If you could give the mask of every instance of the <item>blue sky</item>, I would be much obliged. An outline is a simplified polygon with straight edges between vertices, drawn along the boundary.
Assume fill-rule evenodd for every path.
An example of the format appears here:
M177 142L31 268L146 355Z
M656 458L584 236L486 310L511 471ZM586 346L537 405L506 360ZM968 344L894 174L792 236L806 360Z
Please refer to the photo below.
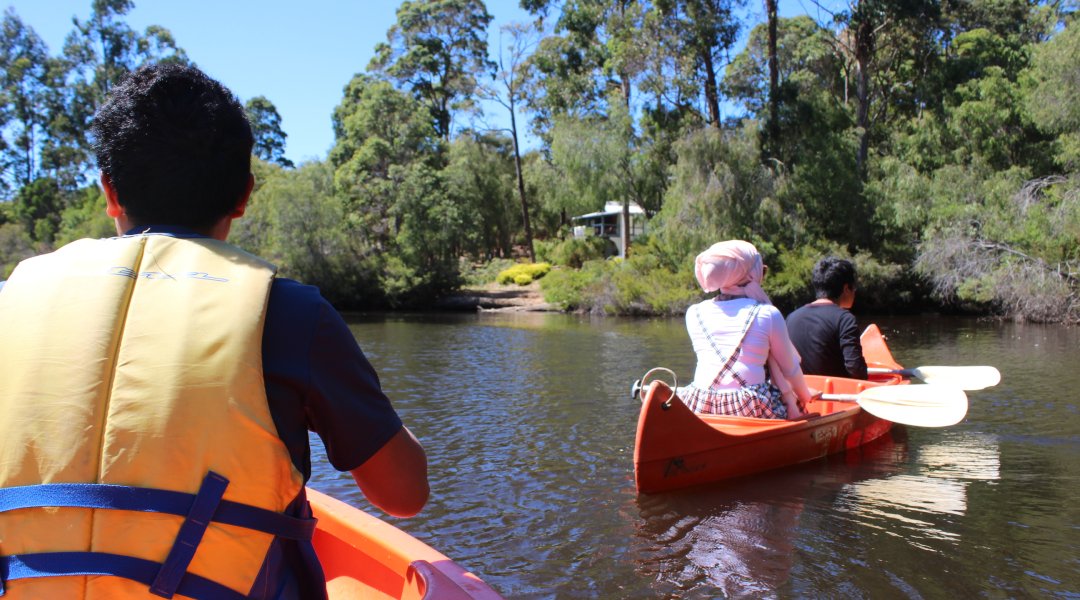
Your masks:
M160 25L170 30L179 44L199 67L228 86L244 101L261 94L274 103L282 117L282 127L288 136L286 156L295 162L324 158L333 143L331 114L351 76L366 69L376 44L386 39L386 32L395 21L396 1L374 0L135 0L135 7L126 17L128 24L141 32L147 25ZM20 18L42 37L54 55L60 52L65 37L72 29L72 16L84 21L90 14L91 0L0 0L0 5L13 8ZM512 22L529 22L530 16L518 7L518 0L488 0L486 4L493 18L489 31L489 46L497 51L499 27ZM782 0L781 14L806 11L809 0ZM750 0L751 9L760 12L760 1Z

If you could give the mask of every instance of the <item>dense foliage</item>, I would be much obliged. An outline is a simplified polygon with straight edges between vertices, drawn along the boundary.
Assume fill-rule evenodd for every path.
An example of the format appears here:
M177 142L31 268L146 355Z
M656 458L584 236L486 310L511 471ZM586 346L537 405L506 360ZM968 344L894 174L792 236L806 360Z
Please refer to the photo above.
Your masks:
M760 247L770 268L765 287L784 310L807 300L810 267L824 254L851 256L859 266L859 306L881 311L937 307L1043 321L1080 321L1080 27L1074 20L1075 2L1048 0L853 0L824 19L776 17L775 2L765 1L764 22L753 22L739 0L521 0L533 24L494 24L482 0L408 0L366 70L347 82L333 118L336 143L325 160L294 166L284 156L285 133L274 105L261 95L246 102L257 136L257 188L246 219L236 222L234 241L278 263L285 274L318 285L339 307L422 306L468 282L495 275L523 257L553 264L541 281L547 300L568 309L613 314L676 314L701 297L692 277L691 257L718 239L744 238ZM0 40L0 278L21 259L76 238L110 234L84 132L92 112L119 76L146 60L188 60L164 27L135 32L123 22L132 0L97 0L55 56L13 10L4 14ZM572 216L601 210L609 202L638 204L651 216L647 235L634 240L626 257L613 259L610 239L572 236ZM541 143L529 153L520 148L526 126ZM501 47L488 49L489 26L502 29ZM484 125L509 114L509 128Z

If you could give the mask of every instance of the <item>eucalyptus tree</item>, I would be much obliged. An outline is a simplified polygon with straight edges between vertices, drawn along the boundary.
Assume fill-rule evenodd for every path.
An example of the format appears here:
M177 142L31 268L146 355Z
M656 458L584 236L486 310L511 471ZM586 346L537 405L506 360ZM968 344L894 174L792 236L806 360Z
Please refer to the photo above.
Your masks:
M651 27L650 14L653 8L649 0L585 0L578 2L559 3L552 0L525 0L521 6L542 20L553 10L560 11L554 27L555 36L545 40L530 61L533 106L538 116L537 126L545 129L561 121L561 135L580 151L606 148L606 140L622 138L627 141L624 158L617 160L618 170L613 175L627 193L617 198L623 205L623 248L629 249L629 204L640 192L639 160L629 160L634 151L631 140L635 138L632 97L635 86L642 76L657 46L642 31ZM604 136L593 144L580 145L581 138L568 131L575 121ZM556 136L554 128L543 133L555 154Z
M732 97L743 102L764 125L765 155L788 174L780 197L783 209L803 222L810 236L845 244L851 250L879 247L882 241L873 230L875 207L863 190L871 174L868 164L872 147L880 157L889 153L894 129L933 101L925 97L926 79L934 79L933 66L938 4L931 0L854 0L820 24L807 16L775 20L776 34L770 33L770 21L755 27L743 52L729 66L724 86Z
M787 175L777 197L781 207L799 225L781 233L789 245L804 241L807 234L817 239L831 239L847 244L858 245L867 242L870 208L861 196L861 183L856 169L857 135L853 130L850 107L843 101L848 90L846 64L834 51L832 34L807 16L778 19L776 46L777 79L776 92L772 94L768 24L760 24L751 31L745 48L730 64L725 74L724 89L731 99L743 105L757 124L770 123L773 99L777 100L775 133L764 135L758 147L767 158L766 164L779 175Z
M361 250L366 260L380 264L380 286L390 302L396 303L411 295L437 293L450 287L457 281L457 263L466 216L447 194L442 172L446 163L445 144L419 100L384 81L361 73L346 86L344 97L333 114L335 144L330 153L330 160L334 167L335 186L347 209L346 226L363 241Z
M531 125L534 132L550 144L549 134L556 116L584 117L588 115L601 113L606 105L606 97L602 88L596 85L596 66L590 51L576 45L565 35L545 35L525 65L525 87L527 106L533 115Z
M50 58L46 45L33 29L22 22L13 9L9 8L4 14L0 30L0 95L4 99L0 111L0 129L4 134L0 146L1 188L6 191L17 189L29 184L37 178L39 169L38 154L48 123L46 98L54 82L50 81Z
M169 29L156 25L149 26L141 33L130 27L123 18L135 5L133 0L93 0L91 14L87 20L72 19L75 28L65 39L64 55L71 61L74 79L85 88L86 100L96 105L102 101L116 82L146 61L188 63L186 53L177 44Z
M985 163L997 171L1021 166L1035 174L1051 172L1053 131L1033 126L1032 118L1045 106L1024 100L1031 82L1030 59L1054 42L1041 42L1053 29L1055 19L1052 4L1030 5L1023 0L979 1L949 6L943 11L930 71L919 86L910 119L895 126L892 153L924 174L952 165L969 165ZM1009 16L1008 20L998 17L992 6Z
M376 248L381 249L391 244L401 225L394 216L402 177L416 165L440 170L443 150L439 137L418 100L394 88L389 82L368 75L358 74L346 85L344 99L334 110L333 119L335 143L328 157L335 168L335 186L354 210L352 218Z
M523 107L526 97L526 61L536 47L538 31L529 25L517 24L507 24L500 29L501 34L506 34L508 39L505 48L502 44L502 35L500 35L500 45L496 67L491 74L490 81L481 83L478 87L479 97L498 103L509 115L509 126L506 130L511 140L516 182L516 191L519 201L526 246L530 260L535 261L535 251L533 241L533 235L521 159L520 135L517 119L517 112Z
M133 0L93 0L91 14L85 21L73 17L74 30L68 34L57 68L57 77L63 81L62 96L53 102L48 143L43 150L42 160L50 165L56 178L65 186L79 185L92 162L89 156L89 141L86 135L90 119L116 82L145 62L175 62L185 64L189 62L185 51L179 47L168 29L155 25L148 26L143 32L136 31L127 24L123 17L135 6Z
M769 114L767 130L769 135L769 145L777 143L777 139L779 135L779 64L777 51L778 23L778 0L765 0L767 25L769 85L768 95L769 101Z
M1055 143L1057 164L1074 173L1080 165L1080 63L1077 59L1080 55L1080 24L1073 21L1050 40L1035 49L1031 66L1025 78L1032 83L1025 98L1025 105L1035 125L1043 131L1057 136Z
M553 38L542 44L533 63L534 75L543 92L534 95L547 105L539 108L548 115L581 113L600 108L605 104L611 90L618 90L623 104L629 108L635 80L642 73L650 48L642 33L643 23L651 7L647 0L586 0L562 3L555 0L522 0L522 6L542 22L550 12L557 10L559 15L555 22Z
M854 123L859 139L856 161L856 168L861 178L865 178L871 140L876 134L880 137L882 127L897 102L895 95L913 87L920 71L906 68L911 58L910 46L919 46L926 37L935 33L941 10L941 0L850 0L844 11L830 12L832 22L836 27L834 41L837 53L850 62L854 77L855 112ZM825 10L820 3L815 1L816 6Z
M760 139L754 122L748 121L738 128L702 128L684 137L677 145L678 160L671 170L672 183L667 189L664 204L655 221L659 242L669 255L680 261L689 258L718 239L738 238L767 243L759 247L768 255L773 255L789 233L791 222L781 222L782 216L776 202L781 176L760 161Z
M557 117L551 135L551 162L558 179L552 192L548 194L560 210L576 213L601 209L607 202L620 202L623 207L623 252L630 252L628 206L631 201L646 207L656 194L656 181L639 151L640 139L635 131L631 115L615 92L606 115L595 115L581 119L572 117Z
M801 98L816 94L825 94L839 107L844 104L848 76L843 59L835 54L831 34L806 15L778 19L775 51L769 47L773 44L768 24L760 24L751 30L744 48L726 68L723 83L723 91L730 99L743 105L751 116L764 122L773 110L771 106L774 95L770 89L775 85L777 89L776 97L781 111L788 109ZM776 55L776 84L772 82L771 64L773 51ZM778 114L778 125L789 124L793 116Z
M448 195L464 214L469 215L469 226L463 229L462 238L463 250L478 258L489 260L496 257L511 259L516 235L521 229L520 206L515 207L516 167L513 160L514 142L502 132L465 132L455 137L449 148L449 162L443 172Z
M492 18L481 0L406 0L396 10L397 21L387 33L387 42L377 44L369 69L385 75L421 100L430 113L437 133L445 140L450 140L454 111L468 108L477 85L476 74L488 71L486 29Z
M281 117L273 103L264 96L260 95L250 99L245 104L245 111L250 122L255 140L253 154L264 161L273 162L283 167L291 168L295 165L284 156L287 134L281 129Z
M554 22L554 36L544 39L532 61L539 84L536 96L543 117L561 114L580 116L604 110L611 91L618 91L624 105L636 115L644 105L657 112L684 113L689 108L704 108L705 120L718 128L722 101L719 76L737 39L741 24L736 14L747 0L587 0L575 2L560 2L553 0L526 0L521 4L542 22Z
M1015 48L1046 41L1054 31L1060 18L1077 8L1074 0L968 0L964 2L941 2L941 43L946 49L957 34L978 29L985 29ZM1072 8L1066 6L1071 2Z
M721 88L719 77L730 58L729 54L736 43L740 28L740 23L735 13L745 0L656 0L648 13L645 24L655 21L660 32L654 35L663 41L655 54L669 57L676 69L668 76L652 67L644 76L645 81L671 85L677 89L675 99L687 96L692 99L703 97L705 108L706 122L715 127L720 127ZM676 100L671 103L677 107L683 102Z
M888 236L901 239L914 255L914 265L945 301L988 308L1016 317L1038 320L1077 320L1080 316L1077 246L1080 205L1075 174L1076 152L1070 161L1068 149L1080 119L1068 117L1076 101L1078 39L1071 23L1054 33L1055 3L977 1L947 5L941 16L937 59L922 91L922 110L895 130L892 140L893 156L885 156L867 190L877 198L879 220L897 230Z

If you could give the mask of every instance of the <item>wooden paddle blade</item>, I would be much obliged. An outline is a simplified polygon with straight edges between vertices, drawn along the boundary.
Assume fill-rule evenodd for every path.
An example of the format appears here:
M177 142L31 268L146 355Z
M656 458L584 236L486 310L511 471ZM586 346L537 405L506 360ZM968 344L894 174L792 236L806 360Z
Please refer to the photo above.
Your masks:
M877 417L897 423L925 427L941 427L953 425L961 421L967 413L968 403L966 394L961 390L944 386L930 385L904 385L900 386L879 386L866 389L857 396L856 400L863 409Z
M947 385L970 391L980 390L997 385L1001 379L1000 372L995 367L989 366L921 366L911 370L915 376L928 384L936 384Z

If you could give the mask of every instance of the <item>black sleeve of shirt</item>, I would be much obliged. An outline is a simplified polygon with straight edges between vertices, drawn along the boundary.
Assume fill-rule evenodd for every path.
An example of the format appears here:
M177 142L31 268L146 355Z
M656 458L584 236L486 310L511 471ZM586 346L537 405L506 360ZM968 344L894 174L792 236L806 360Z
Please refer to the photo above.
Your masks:
M311 352L312 370L312 393L308 400L308 422L311 430L317 433L323 441L329 461L339 472L358 468L387 443L402 427L401 421L381 387L377 373L361 350L355 338L338 312L328 303L324 303Z
M288 448L294 463L307 480L311 473L308 431L313 431L322 439L329 461L337 470L348 471L360 466L386 444L402 427L401 420L381 389L379 379L344 320L314 287L279 278L273 282L263 337L263 356L264 378L270 411L279 435Z
M845 310L839 320L839 336L841 349L844 357L845 366L851 378L860 379L867 379L868 375L867 367L861 346L860 335L856 319L851 313Z

